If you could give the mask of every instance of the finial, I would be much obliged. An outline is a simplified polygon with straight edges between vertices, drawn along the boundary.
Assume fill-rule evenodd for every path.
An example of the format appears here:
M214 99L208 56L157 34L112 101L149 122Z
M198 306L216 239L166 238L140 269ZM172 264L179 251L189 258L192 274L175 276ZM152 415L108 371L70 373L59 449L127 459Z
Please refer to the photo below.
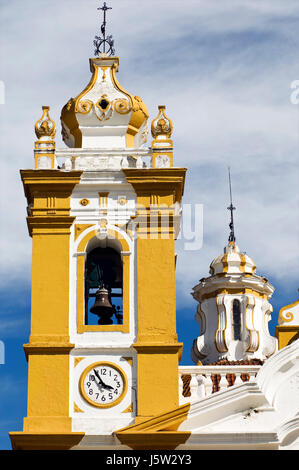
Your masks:
M161 106L158 106L159 111L158 115L152 122L151 127L151 131L153 138L157 139L156 138L162 135L168 137L166 138L170 138L172 133L173 129L172 121L166 116L165 111L165 106L163 105L159 105Z
M114 40L112 39L112 35L108 35L106 38L106 11L112 9L112 7L108 7L105 1L103 5L103 6L98 8L98 10L102 10L103 12L103 22L101 26L101 30L102 36L95 36L94 44L95 48L95 55L106 54L104 55L112 56L115 54L114 45Z
M234 225L233 214L233 210L237 209L233 206L232 201L232 195L231 182L230 167L228 167L229 182L230 198L230 205L227 209L229 210L231 214L231 218L229 226L230 230L230 234L228 239L229 243L234 243L235 241Z
M46 137L51 140L55 139L56 131L56 126L54 121L50 118L49 113L50 107L48 106L42 106L43 113L41 118L36 122L35 127L35 132L38 139L41 139L42 137Z
M56 168L55 149L55 145L56 125L54 121L50 118L49 113L50 106L42 106L43 113L41 118L35 123L35 132L38 139L34 144L35 166L36 169L52 169Z

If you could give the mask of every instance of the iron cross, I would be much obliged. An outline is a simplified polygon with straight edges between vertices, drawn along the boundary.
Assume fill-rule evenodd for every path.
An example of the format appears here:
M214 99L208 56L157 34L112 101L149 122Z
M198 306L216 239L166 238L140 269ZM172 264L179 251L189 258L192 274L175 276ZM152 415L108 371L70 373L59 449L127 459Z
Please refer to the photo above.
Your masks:
M104 16L102 28L103 28L104 32L102 31L105 37L106 18L106 14L107 10L112 9L112 7L107 7L106 2L104 2L103 6L98 8L98 10L102 10L104 12Z

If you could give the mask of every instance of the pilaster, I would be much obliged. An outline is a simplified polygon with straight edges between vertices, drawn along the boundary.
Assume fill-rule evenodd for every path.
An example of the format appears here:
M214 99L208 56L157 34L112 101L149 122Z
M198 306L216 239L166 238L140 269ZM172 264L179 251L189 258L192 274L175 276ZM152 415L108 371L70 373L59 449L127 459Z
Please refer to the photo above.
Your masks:
M69 353L73 346L69 339L69 270L70 230L75 218L70 216L70 197L74 187L80 180L81 172L75 172L63 173L58 170L22 170L21 174L28 203L28 214L27 221L29 232L32 238L32 287L31 310L31 332L29 342L24 348L28 362L28 411L27 416L24 420L24 433L41 432L55 433L60 432L71 433L71 418L69 418Z
M136 423L156 414L165 412L178 406L178 364L183 345L177 341L176 326L175 275L175 256L174 245L175 241L173 220L175 215L175 204L180 203L183 192L185 174L186 170L179 168L168 169L124 170L127 180L133 187L137 195L137 215L135 220L137 232L137 271L138 289L137 294L138 324L137 341L133 346L137 352L137 412ZM163 211L168 213L163 223ZM152 224L151 217L155 218Z

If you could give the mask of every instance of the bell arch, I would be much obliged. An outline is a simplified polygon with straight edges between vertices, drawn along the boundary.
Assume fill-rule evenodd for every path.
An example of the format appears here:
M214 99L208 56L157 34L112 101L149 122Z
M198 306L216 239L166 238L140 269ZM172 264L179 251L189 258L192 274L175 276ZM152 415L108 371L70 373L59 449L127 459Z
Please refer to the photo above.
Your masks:
M84 274L85 282L85 324L122 324L123 319L122 315L123 311L122 307L123 277L123 265L121 257L121 249L113 243L109 243L110 239L99 240L104 243L98 243L92 247L87 246L87 253L85 259L85 270ZM92 238L91 242L95 241Z
M114 331L129 332L130 322L130 298L129 298L131 278L130 273L130 249L129 242L126 235L113 228L109 228L102 232L97 229L93 228L87 230L79 236L77 251L77 300L76 304L77 316L77 332L82 333L88 331ZM95 314L94 319L98 314L98 320L91 322L90 318L91 298L93 298L95 305ZM90 295L90 289L93 289L91 297ZM121 302L115 300L118 296ZM102 270L102 273L98 270L99 266ZM100 292L101 286L105 289ZM97 308L101 306L101 301L103 309ZM112 307L109 311L109 303ZM103 294L104 293L105 301L103 301ZM91 276L93 270L94 277ZM103 287L100 285L102 280Z

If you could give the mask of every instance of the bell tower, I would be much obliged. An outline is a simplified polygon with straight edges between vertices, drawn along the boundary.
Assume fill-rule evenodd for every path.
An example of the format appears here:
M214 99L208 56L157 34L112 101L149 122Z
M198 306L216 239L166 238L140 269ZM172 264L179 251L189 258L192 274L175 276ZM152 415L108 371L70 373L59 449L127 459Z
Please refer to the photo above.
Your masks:
M202 279L193 289L192 295L199 303L197 308L196 319L200 325L201 335L194 340L192 351L192 358L195 363L209 364L221 361L238 362L254 360L264 361L277 350L277 340L269 334L268 325L273 309L269 300L275 290L266 278L257 275L255 263L247 254L241 253L235 242L229 242L225 248L224 253L213 260L210 266L210 276Z
M197 308L196 319L200 325L200 335L194 341L191 353L192 359L196 364L227 363L236 363L240 364L245 361L263 361L273 354L277 349L277 339L271 336L268 329L268 325L273 309L269 301L275 289L266 278L256 274L256 266L253 260L245 253L241 253L236 243L233 213L235 209L232 202L231 179L229 170L230 207L226 208L230 211L230 232L227 245L224 249L224 253L213 260L210 266L210 276L202 279L193 289L192 295L199 303Z
M182 346L177 340L175 306L175 242L180 226L180 210L186 169L173 166L172 122L166 115L165 106L161 106L151 126L153 141L152 146L146 146L148 131L148 110L141 98L126 91L116 79L120 60L101 49L108 42L110 54L114 52L112 38L105 35L95 41L99 57L90 59L91 81L81 93L67 102L61 113L62 138L67 147L60 149L55 146L56 125L49 115L49 107L43 107L43 115L36 125L35 168L20 171L28 206L27 224L32 241L32 285L31 332L28 344L24 345L28 366L28 407L22 432L10 432L13 449L37 449L114 448L121 444L113 434L116 430L145 420L179 406L178 367Z

